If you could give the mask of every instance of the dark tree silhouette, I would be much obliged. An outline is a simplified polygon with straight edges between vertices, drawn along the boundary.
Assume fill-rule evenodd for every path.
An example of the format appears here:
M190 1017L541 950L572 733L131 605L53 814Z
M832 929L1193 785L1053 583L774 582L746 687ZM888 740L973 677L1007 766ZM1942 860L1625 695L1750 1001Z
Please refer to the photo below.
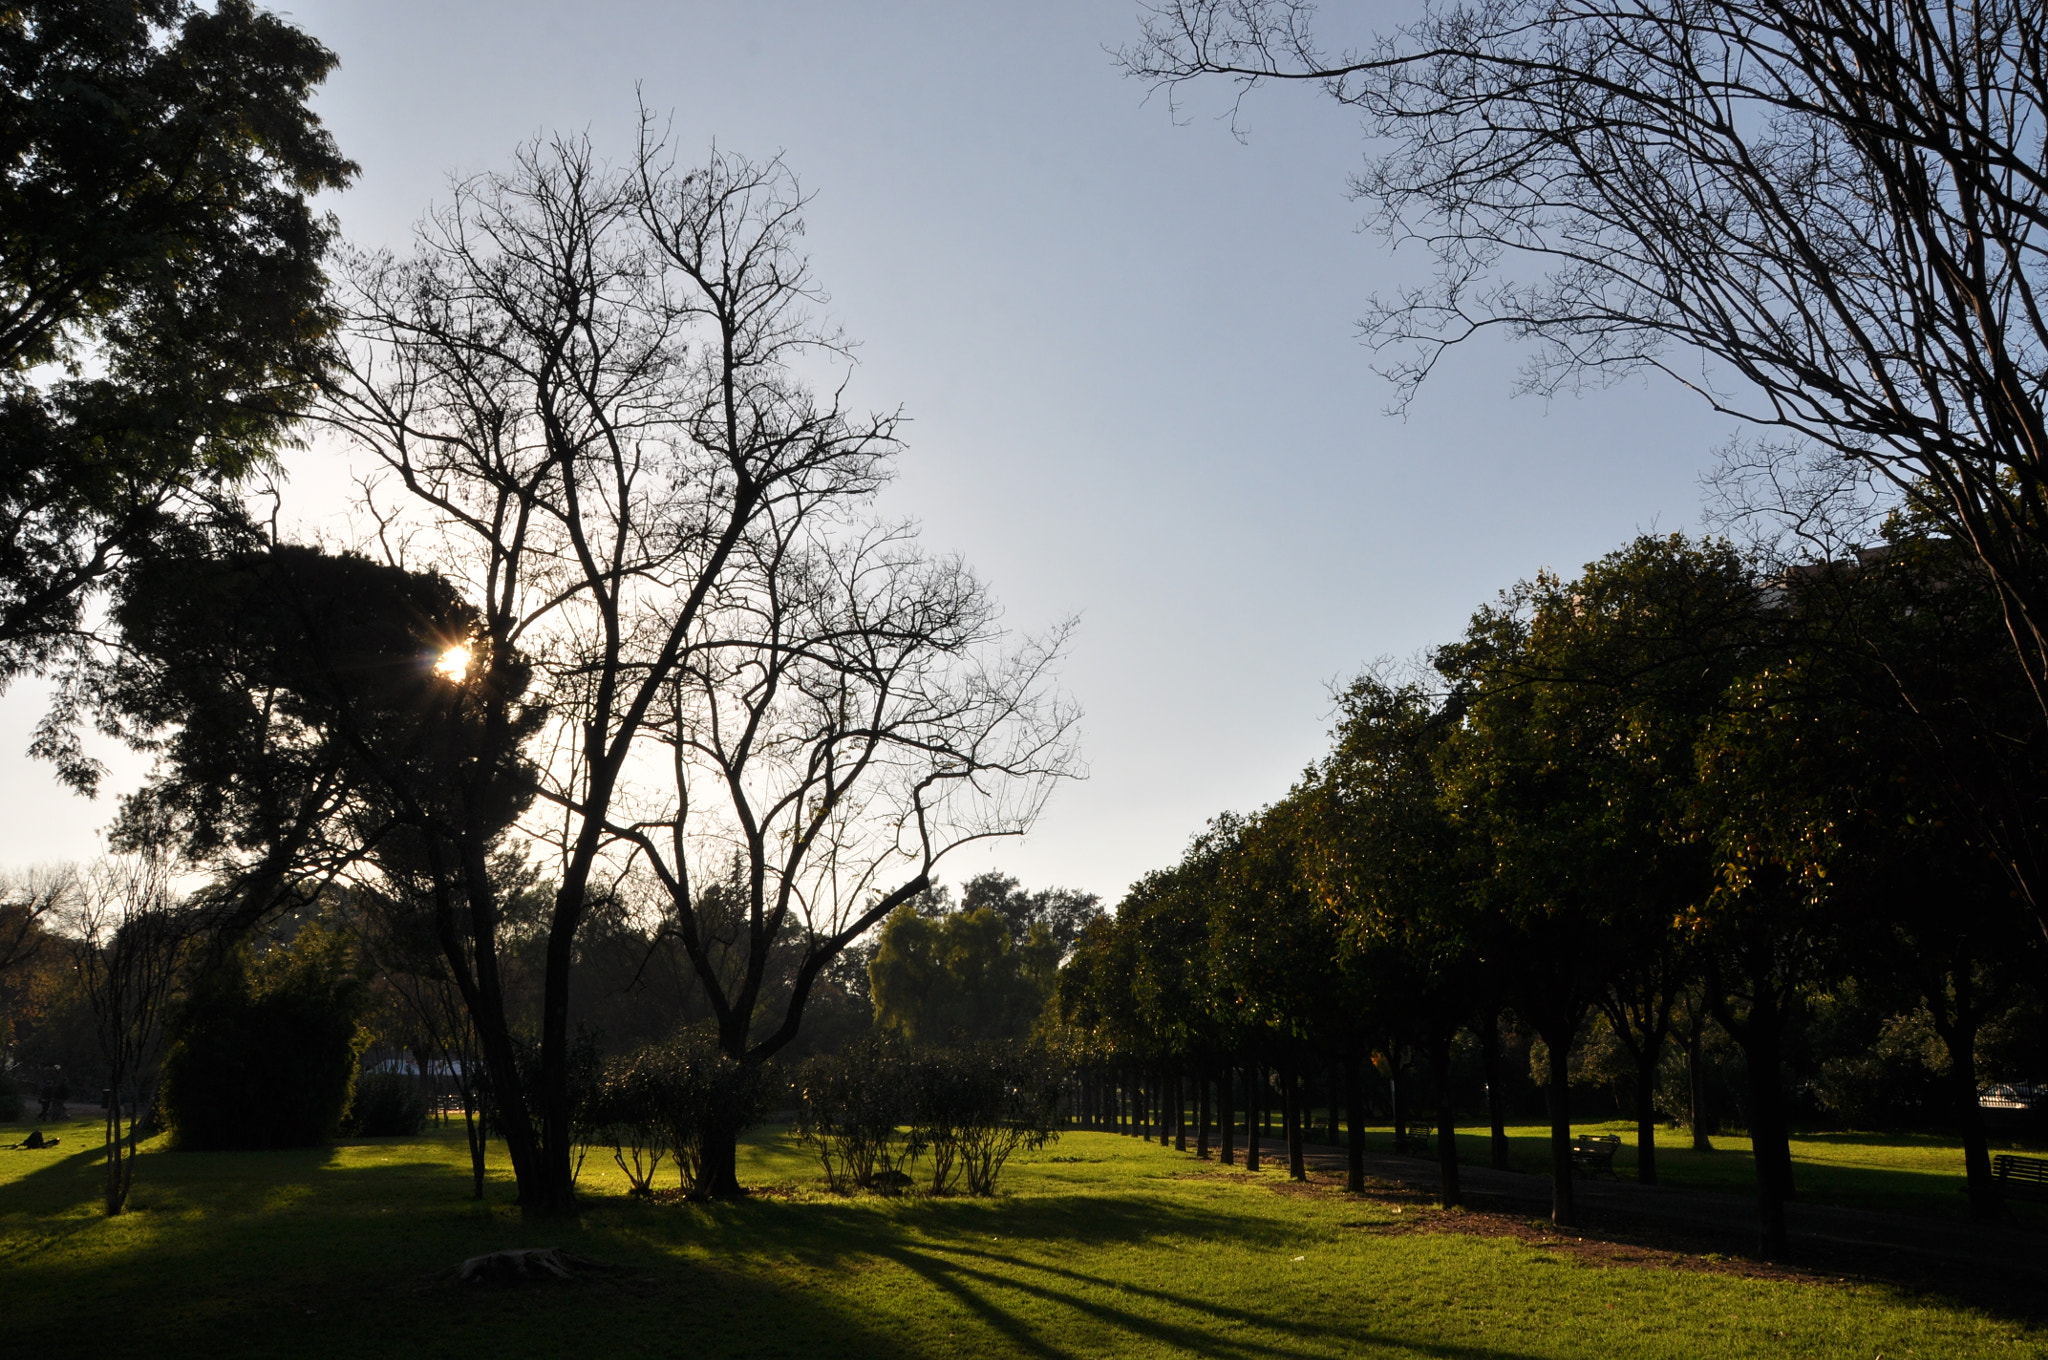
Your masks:
M140 0L115 5L36 0L0 12L0 686L26 672L91 661L89 599L170 521L206 510L207 493L246 476L290 437L291 422L306 407L332 317L321 264L333 227L308 207L307 195L343 186L354 174L306 103L336 59L309 36L244 1ZM75 731L91 687L72 671L35 743L66 780L89 791L100 774Z

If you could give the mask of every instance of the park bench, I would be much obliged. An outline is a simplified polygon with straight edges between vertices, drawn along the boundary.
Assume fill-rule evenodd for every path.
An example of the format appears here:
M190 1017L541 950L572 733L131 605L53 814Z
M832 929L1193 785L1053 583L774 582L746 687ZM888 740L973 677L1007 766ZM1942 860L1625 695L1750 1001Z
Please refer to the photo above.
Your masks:
M1430 1151L1430 1131L1426 1128L1411 1127L1407 1129L1401 1142L1399 1150L1412 1155L1427 1155Z
M1572 1138L1570 1148L1573 1169L1575 1173L1589 1177L1595 1177L1603 1174L1618 1179L1613 1164L1621 1143L1619 1135L1580 1135Z
M2009 1155L1998 1155L1993 1158L1993 1174L2001 1195L2009 1198L2048 1201L2048 1159Z

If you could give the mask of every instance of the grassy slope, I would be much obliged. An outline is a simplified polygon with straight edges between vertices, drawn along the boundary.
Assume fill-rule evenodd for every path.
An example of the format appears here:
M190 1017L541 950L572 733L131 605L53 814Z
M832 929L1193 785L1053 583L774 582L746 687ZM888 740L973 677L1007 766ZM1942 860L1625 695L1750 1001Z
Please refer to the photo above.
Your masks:
M485 1206L467 1200L459 1136L381 1141L292 1154L145 1154L133 1213L111 1222L95 1214L95 1126L80 1122L53 1153L0 1152L0 1324L11 1343L88 1337L113 1352L173 1356L762 1356L1223 1356L1259 1360L1316 1356L1517 1357L2003 1355L2046 1353L2038 1338L2011 1324L1873 1287L1801 1284L1675 1269L1575 1264L1513 1239L1385 1232L1401 1220L1378 1203L1271 1193L1279 1178L1209 1173L1183 1156L1113 1135L1077 1134L1014 1164L997 1201L838 1199L816 1193L813 1164L778 1134L764 1134L748 1152L745 1177L792 1192L733 1206L656 1205L626 1199L610 1166L587 1165L588 1208L576 1228L523 1226L499 1177ZM625 1267L614 1274L533 1290L464 1289L434 1280L433 1271L484 1249L558 1244Z

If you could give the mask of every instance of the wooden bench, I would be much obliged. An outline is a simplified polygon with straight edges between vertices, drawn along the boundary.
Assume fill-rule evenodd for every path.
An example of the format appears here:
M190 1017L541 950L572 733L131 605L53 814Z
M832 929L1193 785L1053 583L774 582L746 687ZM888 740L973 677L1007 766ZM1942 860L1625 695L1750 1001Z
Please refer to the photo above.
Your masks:
M1581 1135L1571 1138L1570 1153L1574 1173L1589 1177L1596 1177L1603 1174L1618 1180L1613 1164L1622 1140L1618 1135Z
M1411 1127L1405 1131L1405 1135L1399 1146L1399 1151L1413 1155L1428 1155L1430 1151L1430 1131L1426 1128Z
M2001 1195L2008 1198L2048 1201L2048 1159L2001 1154L1992 1159L1993 1176Z

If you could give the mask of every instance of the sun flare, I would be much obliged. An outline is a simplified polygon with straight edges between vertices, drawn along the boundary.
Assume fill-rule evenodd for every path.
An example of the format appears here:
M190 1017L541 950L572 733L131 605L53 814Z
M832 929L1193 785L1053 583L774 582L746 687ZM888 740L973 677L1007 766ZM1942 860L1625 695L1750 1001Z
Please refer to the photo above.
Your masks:
M452 682L459 683L465 679L472 661L472 655L469 647L459 644L444 651L433 668L436 674Z

